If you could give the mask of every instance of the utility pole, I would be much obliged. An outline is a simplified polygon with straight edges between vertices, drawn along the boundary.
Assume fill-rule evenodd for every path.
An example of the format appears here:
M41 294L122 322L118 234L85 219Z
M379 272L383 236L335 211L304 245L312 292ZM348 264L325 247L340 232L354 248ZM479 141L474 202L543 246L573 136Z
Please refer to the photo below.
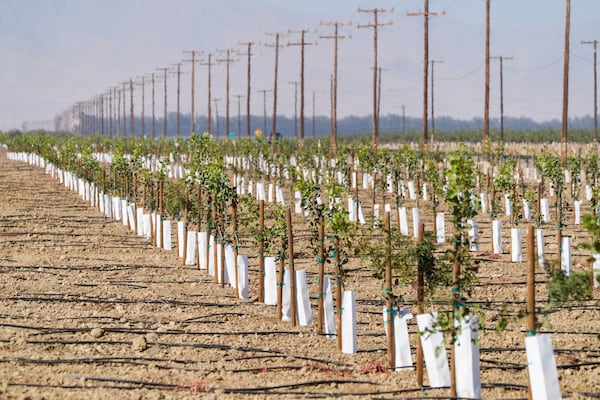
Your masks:
M120 131L120 126L121 116L120 118L121 112L121 92L120 88L115 88L115 90L118 94L117 114L117 118L116 133L117 137L119 137L121 136Z
M123 137L127 137L128 136L127 129L127 124L126 105L126 90L127 92L126 85L127 81L125 81L121 84L123 84L123 110Z
M298 136L298 129L297 108L297 102L298 98L297 97L298 81L292 81L287 83L295 85L294 86L294 137L297 138Z
M164 107L163 126L163 137L166 138L167 136L167 85L168 75L167 73L169 69L165 67L166 68L157 68L157 70L162 71L163 71L164 75L163 77L164 81Z
M330 140L331 150L334 157L337 155L337 83L338 61L338 44L339 40L348 38L351 36L339 36L339 26L348 26L352 23L333 22L325 23L321 22L322 26L334 26L334 31L333 35L321 35L320 38L325 39L333 39L334 41L333 79L332 86L332 120L331 125L332 127ZM314 109L313 111L313 137L314 135ZM314 107L314 91L313 93L313 109Z
M237 127L237 135L238 139L241 139L241 99L245 97L242 95L235 95L235 96L237 99L237 108L238 112Z
M569 62L570 40L570 10L571 0L566 0L565 36L564 37L564 55L563 78L563 96L562 113L561 136L561 159L563 166L566 165L567 153L567 143L568 121L568 109L569 75Z
M271 142L272 148L274 148L275 142L276 127L277 117L277 94L278 72L278 66L279 50L280 46L279 42L281 34L279 33L275 33L275 44L267 44L267 46L275 48L274 76L273 95L273 108L272 125L270 135Z
M431 147L432 149L434 144L435 138L435 123L434 102L434 67L436 63L443 63L443 61L437 60L430 60L431 68Z
M210 135L211 131L212 116L211 101L211 70L213 65L216 65L212 61L212 53L207 53L207 61L199 63L201 65L206 65L208 68L208 89L207 112L207 130Z
M182 61L187 62L191 62L191 104L190 125L191 123L190 130L190 137L195 133L195 108L194 110L195 102L195 68L196 60L195 55L201 55L202 53L195 50L191 50L187 51L185 50L182 52L191 54L191 59Z
M266 93L271 92L271 90L259 90L263 95L263 133L266 137L267 133L267 120Z
M215 61L226 63L226 125L225 140L228 140L230 129L230 66L231 62L235 62L239 60L230 58L231 57L231 49L225 50L226 55L226 59L219 59Z
M312 138L315 139L316 137L315 124L316 120L315 111L315 91L312 91Z
M288 46L300 46L301 50L300 87L300 121L299 144L301 149L303 145L304 135L304 124L305 120L304 115L304 99L305 77L304 71L305 69L305 46L312 45L316 45L316 43L307 43L305 40L305 34L310 31L304 29L299 31L290 31L290 33L301 33L301 38L300 42L292 43L288 43Z
M391 25L391 22L385 23L378 23L378 15L381 13L391 12L391 10L377 9L378 8L370 9L360 9L359 7L358 12L371 13L373 14L373 22L366 25L358 25L357 28L373 28L374 38L373 36L374 41L373 64L373 95L372 130L372 146L373 150L376 150L378 146L378 133L377 104L378 92L377 88L378 76L378 56L377 58L378 50L378 28L387 25Z
M251 58L254 54L252 52L252 48L253 42L242 42L239 44L247 46L247 51L245 54L241 53L240 56L247 55L247 83L246 106L246 118L247 138L250 139L251 137L251 113L250 109L251 89Z
M176 137L179 138L180 134L180 115L181 117L180 108L180 85L181 67L181 63L174 64L177 66L177 109L176 130Z
M406 121L405 110L406 106L404 105L401 106L402 110L402 123L401 130L404 136L406 133Z
M135 139L134 120L134 112L133 91L133 81L130 77L129 83L130 91L130 133L133 139L134 137Z
M428 141L428 84L429 50L429 19L431 16L444 15L445 12L438 13L429 11L429 0L424 0L424 8L423 12L407 13L407 16L424 16L424 50L423 73L423 109L422 132L422 151L427 151Z
M503 64L504 60L512 60L512 57L500 56L495 57L489 57L493 59L498 59L500 63L500 139L503 144L504 142L504 107L503 84Z
M588 44L593 45L594 65L594 75L593 73L594 79L594 141L597 142L599 141L598 132L598 118L597 95L597 46L599 42L597 39L592 41L582 41L581 44Z
M214 101L215 110L216 126L216 137L218 140L220 135L219 122L218 103L218 101L222 100L219 98L215 98L211 100Z
M141 79L142 96L141 111L141 122L140 120L141 127L140 138L143 139L145 138L145 76L142 76Z
M490 87L490 0L486 0L486 25L485 29L486 33L485 40L485 73L484 96L484 127L483 148L484 156L487 160L487 153L489 142L489 109Z
M151 135L152 133L152 139L156 138L156 127L155 106L155 72L151 73L152 89L152 130Z
M109 88L108 93L108 126L109 136L112 140L113 134L113 115L112 110L113 112L112 105L112 88Z

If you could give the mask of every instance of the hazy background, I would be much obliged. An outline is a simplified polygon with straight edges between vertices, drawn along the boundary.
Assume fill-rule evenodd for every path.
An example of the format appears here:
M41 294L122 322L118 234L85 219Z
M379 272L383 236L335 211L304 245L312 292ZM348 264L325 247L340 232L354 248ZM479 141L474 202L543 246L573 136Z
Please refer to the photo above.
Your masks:
M407 116L421 116L422 89L423 17L408 17L406 12L417 12L423 7L423 0L354 1L337 0L0 0L0 130L21 128L24 121L48 121L77 102L88 100L125 80L138 77L188 58L183 49L210 51L229 48L243 51L240 41L256 41L252 80L252 115L263 116L263 97L258 91L273 87L274 49L260 44L271 43L273 38L265 33L304 29L319 30L305 38L319 45L306 47L306 114L312 114L312 91L316 97L315 107L318 115L329 115L329 82L332 71L333 40L319 39L319 34L332 34L332 27L319 26L321 21L351 22L353 26L343 28L340 33L353 36L339 43L339 116L366 116L371 113L372 53L373 29L357 29L357 25L372 22L372 14L356 12L359 7L394 9L392 13L380 15L380 22L393 22L379 31L379 64L383 68L382 81L381 114L400 113L404 104ZM511 56L515 59L504 63L505 115L542 121L560 118L562 95L562 62L565 15L565 0L492 0L491 29L491 56ZM430 59L444 61L435 68L435 115L466 119L483 117L485 0L430 0L430 11L445 11L447 15L432 17L430 23ZM571 57L569 113L572 118L593 114L593 48L580 41L600 39L600 0L574 0L571 12ZM294 115L294 86L288 82L300 80L300 47L281 48L278 112L289 117ZM246 94L246 57L240 56L240 62L231 64L231 113L238 115L235 94ZM206 115L206 66L196 68L196 115ZM225 64L213 68L213 97L222 99L218 104L220 116L225 114ZM499 116L499 66L497 61L491 61L491 117ZM185 73L182 77L181 112L190 112L190 75ZM176 77L170 77L168 83L169 111L174 111L176 103ZM157 114L162 116L162 83L156 83ZM135 88L136 116L140 113L141 89ZM299 42L299 34L292 33L281 42ZM151 101L147 84L145 106L148 117ZM189 72L189 62L182 69ZM268 97L269 115L272 100Z

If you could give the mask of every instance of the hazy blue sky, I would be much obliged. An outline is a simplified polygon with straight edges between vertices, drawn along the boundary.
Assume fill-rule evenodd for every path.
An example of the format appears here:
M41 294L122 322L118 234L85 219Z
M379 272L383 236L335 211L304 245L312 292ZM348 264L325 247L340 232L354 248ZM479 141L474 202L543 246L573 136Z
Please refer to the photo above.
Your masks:
M88 100L125 80L142 76L187 58L182 49L211 51L228 48L241 50L240 41L261 42L255 48L260 54L253 58L252 113L259 115L263 112L261 89L272 89L274 49L263 45L274 40L265 33L307 29L320 31L306 37L319 45L306 47L306 113L312 112L311 95L315 91L317 114L329 114L329 81L332 70L333 41L320 39L318 34L331 34L331 28L320 26L321 21L346 21L354 24L342 30L353 38L339 42L339 115L369 115L371 107L372 30L355 27L371 21L371 15L357 12L358 7L394 9L392 13L381 15L380 22L394 22L379 31L379 64L383 68L381 113L399 113L404 104L408 115L421 116L423 18L406 16L423 8L423 0L350 1L343 0L0 0L0 130L20 127L23 121L49 120L78 101ZM565 0L492 0L491 56L512 56L514 60L504 62L505 115L530 117L539 120L560 118L562 94L562 60L565 13ZM481 117L483 113L485 0L430 0L430 11L445 11L446 15L433 17L430 24L430 58L442 61L435 69L435 114L463 118ZM570 116L584 116L593 112L593 47L580 44L582 40L600 39L600 0L573 0L572 4L571 33ZM294 87L287 82L299 80L300 47L286 47L280 51L279 112L289 116L294 114ZM231 65L231 113L237 113L236 94L246 94L246 59L241 57L240 62ZM216 66L213 78L213 96L222 99L219 103L220 114L225 115L225 66ZM499 64L493 60L491 67L491 117L499 116ZM197 113L206 114L206 67L198 67L196 93ZM181 107L183 113L190 113L190 75L182 75ZM168 79L169 110L174 112L176 101L176 77ZM135 88L136 115L141 109L141 88ZM150 88L146 85L146 114L150 108ZM299 35L293 33L281 42L298 41ZM162 100L162 85L157 84L156 94ZM157 113L162 114L162 102L157 101Z

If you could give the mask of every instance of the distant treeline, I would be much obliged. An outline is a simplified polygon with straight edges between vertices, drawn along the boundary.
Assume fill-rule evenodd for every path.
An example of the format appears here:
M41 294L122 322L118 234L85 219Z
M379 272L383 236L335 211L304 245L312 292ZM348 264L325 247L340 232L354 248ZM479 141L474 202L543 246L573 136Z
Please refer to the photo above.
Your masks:
M517 142L526 141L542 142L560 141L560 119L538 122L526 117L504 117L504 140ZM483 136L483 118L475 118L467 120L442 116L435 118L435 139L445 141L481 140ZM397 139L400 135L405 140L420 140L422 127L421 118L407 117L403 120L402 116L397 114L381 115L379 122L380 137L392 136ZM338 120L337 130L339 136L355 136L371 133L371 116L347 116ZM587 141L593 138L593 117L588 116L569 119L569 141ZM304 134L305 138L317 137L329 135L331 131L331 120L324 116L316 116L313 123L313 117L306 117ZM277 120L277 132L286 137L293 137L300 128L299 120L295 121L294 117L280 116ZM272 128L272 117L267 114L266 125L263 116L252 115L250 126L251 136L254 137L255 130L270 132ZM220 115L218 119L212 118L212 136L225 138L226 122L225 117ZM190 114L181 114L180 119L180 135L187 137L190 133ZM177 112L168 113L167 130L168 136L176 136ZM195 125L197 134L207 130L207 117L198 115ZM238 115L230 115L229 133L238 137ZM493 117L490 121L490 131L493 138L499 139L499 120ZM145 137L152 137L152 118L145 117ZM157 118L155 124L155 136L162 136L163 126L163 118ZM247 137L246 116L241 115L240 122L241 137ZM142 126L139 116L135 121L135 130L138 135ZM127 119L127 130L129 134L129 119ZM108 127L105 120L105 128L108 133ZM124 130L121 125L121 135Z

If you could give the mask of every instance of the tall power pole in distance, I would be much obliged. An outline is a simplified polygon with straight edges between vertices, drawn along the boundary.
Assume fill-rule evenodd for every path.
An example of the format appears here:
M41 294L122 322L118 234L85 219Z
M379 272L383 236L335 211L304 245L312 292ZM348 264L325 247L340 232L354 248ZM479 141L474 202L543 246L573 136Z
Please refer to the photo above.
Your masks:
M129 81L130 101L130 133L133 139L134 137L135 139L134 118L134 111L133 90L133 81L130 77Z
M169 68L165 67L163 68L157 68L158 71L163 71L163 78L164 88L163 86L164 94L164 106L163 127L163 137L166 138L167 136L167 86L168 74Z
M428 140L428 85L429 53L429 18L432 16L445 14L445 12L438 13L429 11L429 0L424 0L424 8L423 12L407 13L407 16L424 16L424 39L423 84L423 110L422 133L422 150L427 152Z
M333 39L334 41L333 77L332 84L332 115L330 144L333 157L337 155L337 83L338 61L338 43L340 39L350 38L347 36L343 36L339 35L339 27L351 25L351 23L333 22L325 23L321 22L322 26L334 26L334 33L331 35L321 35L320 38L325 39ZM314 115L313 117L313 137L314 135ZM314 91L313 93L313 109L314 107Z
M266 90L262 89L264 90L259 90L263 95L263 135L267 136L267 110L266 103L267 105L266 98L266 93L268 93L272 91L273 90Z
M122 82L123 86L123 91L122 89L123 97L123 124L123 137L127 137L127 125L126 104L126 91L127 91L126 87L127 81L123 81L125 82Z
M504 93L503 86L503 62L506 60L512 60L512 57L500 56L495 57L489 57L492 59L498 59L500 64L500 139L503 144L504 140L504 98L503 91Z
M218 59L215 61L221 62L226 64L226 125L225 140L228 140L229 135L230 131L230 64L239 60L231 58L231 49L225 50L226 58L222 59Z
M195 104L195 73L196 55L202 54L201 52L194 50L185 50L182 52L191 54L191 59L183 60L183 62L191 62L191 99L190 128L190 137L195 133L195 108L194 110Z
M279 32L274 34L267 34L275 36L275 42L272 44L265 44L269 47L274 47L275 51L274 72L273 98L273 106L272 125L270 135L271 144L274 149L275 140L277 117L277 95L278 73L278 66L280 43L279 45L281 35Z
M237 109L238 113L237 122L237 135L238 139L241 139L241 99L245 96L237 94L239 95L235 95L233 96L237 98Z
M434 98L434 87L435 65L437 63L444 63L440 60L430 60L431 68L431 141L431 147L432 149L435 139L435 119Z
M206 65L208 69L207 90L207 98L208 96L207 105L207 130L210 135L211 133L212 124L211 91L211 74L212 66L216 64L212 60L212 53L206 54L207 58L207 62L200 62L199 65Z
M391 25L391 22L385 23L379 23L378 19L378 15L382 13L391 12L391 10L377 9L378 8L370 9L360 9L359 7L358 12L370 13L373 14L373 22L366 25L358 25L358 28L373 28L374 40L373 49L374 47L373 58L373 100L372 123L372 148L375 150L378 146L378 123L377 114L378 82L378 28L387 25Z
M571 0L566 0L565 34L564 39L564 54L563 77L563 94L562 113L561 136L561 162L566 166L567 150L568 114L569 75L569 63L570 41L570 10Z
M297 108L297 101L298 99L297 94L299 81L292 81L287 83L294 85L294 137L297 138L298 136L298 127Z
M247 46L247 53L239 53L240 56L247 56L247 82L246 105L246 122L247 138L250 139L251 137L251 113L250 109L251 91L251 59L254 54L252 52L252 47L254 44L254 42L242 42L239 44Z
M306 30L301 30L299 31L290 31L290 33L300 33L301 37L300 42L296 42L288 43L288 46L300 46L301 50L300 67L300 122L299 143L299 146L302 147L304 138L304 124L305 120L304 115L304 106L305 102L304 99L305 77L304 71L305 69L305 46L311 45L315 45L317 43L307 43L305 40L305 35L310 31Z
M485 73L484 96L484 126L483 145L484 152L487 152L487 147L489 143L489 108L490 86L490 0L486 0L486 9L485 42ZM487 154L483 155L487 158Z
M588 44L593 45L594 67L594 71L593 75L594 79L594 121L594 141L597 142L599 141L598 132L598 118L597 95L597 46L599 42L597 39L592 41L582 41L581 44Z

